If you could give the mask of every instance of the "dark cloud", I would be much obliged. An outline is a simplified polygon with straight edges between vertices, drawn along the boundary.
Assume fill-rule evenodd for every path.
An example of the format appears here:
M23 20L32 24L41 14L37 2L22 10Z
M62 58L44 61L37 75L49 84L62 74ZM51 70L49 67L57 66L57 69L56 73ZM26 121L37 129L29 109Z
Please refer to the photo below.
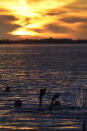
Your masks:
M0 7L0 12L9 12L9 10L1 8Z
M38 33L42 33L45 32L41 29L31 29L34 31Z
M72 23L83 22L87 22L87 18L81 17L71 16L67 16L69 17L62 18L61 20L67 23Z
M44 27L49 31L53 33L66 33L72 31L67 27L54 24L49 24Z
M6 21L4 22L9 21L13 21L17 20L17 18L11 15L0 15L0 21Z
M77 39L87 39L87 26L86 29L80 29L76 32L75 33L76 40Z
M5 33L10 32L16 29L16 28L21 27L19 25L15 24L5 24L4 22L0 21L0 33Z
M56 12L50 12L45 15L52 15L50 16L58 15L58 13Z
M25 22L25 26L30 24L30 20L32 19L25 17L24 22Z
M72 3L74 4L71 5L76 5L77 3L77 7L79 5L81 5L81 8L84 4L85 5L87 6L87 0L79 0L78 2L78 0Z
M26 17L25 16L25 21L28 22L30 21L30 18Z
M78 12L77 13L81 12L81 15L83 11L87 11L87 0L76 0L78 1L74 1L73 3L67 5L66 8L70 9L71 11L72 12L76 12L74 13Z
M49 11L48 11L46 15L54 16L55 15L61 15L67 13L67 11L64 11L60 10L62 11L57 10L59 11L53 10Z
M82 31L86 31L87 33L87 22L83 23L83 24L79 26L79 30Z
M83 23L78 26L78 30L72 33L76 34L75 35L76 39L87 39L87 22L85 23Z
M0 15L0 36L4 37L2 36L6 35L7 38L8 32L10 32L14 30L19 27L20 27L20 25L14 24L10 24L11 21L15 21L17 19L13 16L7 15Z

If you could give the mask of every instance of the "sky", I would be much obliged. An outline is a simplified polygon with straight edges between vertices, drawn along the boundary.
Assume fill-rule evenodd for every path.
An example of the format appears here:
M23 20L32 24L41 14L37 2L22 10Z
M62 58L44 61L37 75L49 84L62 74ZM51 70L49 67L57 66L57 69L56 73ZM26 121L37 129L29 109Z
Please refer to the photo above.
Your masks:
M0 0L0 39L27 39L31 38L35 39L45 38L62 38L81 39L87 39L87 0Z

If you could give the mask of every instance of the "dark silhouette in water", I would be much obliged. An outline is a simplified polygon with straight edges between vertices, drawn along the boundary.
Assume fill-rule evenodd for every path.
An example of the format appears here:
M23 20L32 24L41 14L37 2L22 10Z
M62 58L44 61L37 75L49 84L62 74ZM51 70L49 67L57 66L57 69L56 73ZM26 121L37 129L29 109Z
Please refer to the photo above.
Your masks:
M56 106L60 106L62 104L57 100L55 100L54 105Z
M85 117L83 121L82 130L83 131L87 131L87 117Z
M5 90L6 92L10 92L10 87L8 85Z
M41 109L42 105L42 99L45 93L46 93L46 89L44 88L45 89L40 89L39 102L39 106Z
M22 101L18 99L14 102L14 106L18 108L20 108L22 105Z
M60 106L61 105L59 101L57 100L56 100L60 95L57 93L53 95L51 99L51 103L48 109L52 110L53 106L53 105L58 106Z
M53 95L51 99L51 103L49 107L47 108L50 110L54 109L53 108L53 106L60 106L60 102L57 100L56 99L60 96L59 93L57 93ZM46 92L46 89L44 88L42 89L40 89L39 102L39 106L41 109L42 105L42 99ZM14 102L14 107L20 108L22 105L22 101L18 99Z

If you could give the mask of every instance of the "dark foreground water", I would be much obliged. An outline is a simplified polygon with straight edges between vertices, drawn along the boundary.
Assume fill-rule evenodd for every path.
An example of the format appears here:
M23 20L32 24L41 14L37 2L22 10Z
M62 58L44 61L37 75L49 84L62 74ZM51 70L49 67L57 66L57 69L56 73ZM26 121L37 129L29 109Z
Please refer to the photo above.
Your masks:
M83 121L87 114L87 45L71 45L66 45L12 45L0 45L0 131L19 131L23 130L52 131L56 130L61 131L82 131ZM61 107L57 107L52 111L46 110L48 105L50 104L50 100L52 95L57 92L61 93L59 99L61 103ZM39 92L40 88L47 88L46 93L43 100L43 105L44 111L38 112L38 100ZM14 108L14 102L17 98L21 99L23 103L22 107L23 108L19 110ZM10 92L6 93L5 90L6 86L10 86Z

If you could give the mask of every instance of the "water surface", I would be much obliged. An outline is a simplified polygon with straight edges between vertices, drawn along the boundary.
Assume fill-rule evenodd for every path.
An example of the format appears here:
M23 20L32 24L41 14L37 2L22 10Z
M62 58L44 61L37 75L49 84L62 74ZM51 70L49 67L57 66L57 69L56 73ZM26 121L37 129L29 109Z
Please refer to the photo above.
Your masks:
M0 130L4 131L5 130L35 130L40 131L38 130L49 131L53 130L66 131L81 131L82 129L83 121L87 113L86 109L87 105L87 45L79 44L81 45L66 44L60 45L62 44L56 45L23 45L17 44L19 45L0 45ZM60 95L59 99L61 103L61 107L58 107L52 111L45 110L45 111L36 113L28 112L28 108L30 110L36 110L38 107L38 100L39 92L40 88L46 88L47 90L43 100L43 108L45 109L50 103L51 96L55 93L59 91ZM23 110L22 109L19 111L14 108L14 102L17 98L22 100L23 104L22 106L26 111L27 109L26 113L21 111ZM10 92L6 93L5 90L6 86L10 86L11 90Z

